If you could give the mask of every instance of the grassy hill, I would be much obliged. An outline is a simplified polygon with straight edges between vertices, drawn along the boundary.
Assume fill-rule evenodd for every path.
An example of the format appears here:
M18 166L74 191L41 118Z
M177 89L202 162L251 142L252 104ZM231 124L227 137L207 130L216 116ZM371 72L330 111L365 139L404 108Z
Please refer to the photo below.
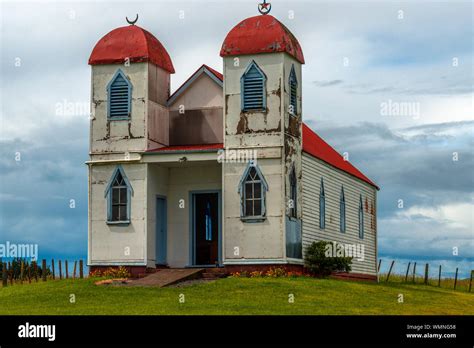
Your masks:
M170 314L187 315L204 314L261 315L265 314L288 315L320 315L324 314L337 315L355 315L362 314L387 315L391 314L402 315L408 314L417 315L474 314L474 293L456 291L418 284L388 283L372 283L299 277L300 278L227 278L212 282L200 283L183 287L156 288L113 286L96 286L93 279L52 281L10 286L0 289L0 315L76 315L123 314L166 315ZM180 294L184 295L184 303L179 302ZM75 303L70 303L71 295L75 295ZM291 293L294 297L294 303L289 303ZM403 295L403 303L399 302L400 295Z

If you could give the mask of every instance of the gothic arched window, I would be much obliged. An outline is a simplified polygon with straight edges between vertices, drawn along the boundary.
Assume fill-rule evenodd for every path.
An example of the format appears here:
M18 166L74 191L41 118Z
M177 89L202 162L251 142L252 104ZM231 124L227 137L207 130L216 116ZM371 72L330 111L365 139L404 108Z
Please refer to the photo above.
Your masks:
M262 173L256 163L250 161L243 174L240 181L238 191L241 196L241 217L246 220L251 220L253 219L260 220L264 219L266 214L265 201L265 194L268 190L268 186Z
M321 178L320 190L319 201L319 219L320 223L319 224L321 229L324 229L325 227L325 201L325 195L323 179Z
M133 190L128 180L122 167L118 165L114 172L105 191L105 196L107 200L108 207L107 212L107 221L110 223L130 223L130 217L131 195L133 194Z
M341 185L340 202L340 232L345 232L346 230L346 213L345 200L344 189Z
M297 179L295 170L295 166L293 165L290 171L289 177L290 189L290 198L291 202L290 207L290 217L296 218L297 216Z
M362 239L364 238L364 212L362 200L362 195L360 195L359 208L359 238Z

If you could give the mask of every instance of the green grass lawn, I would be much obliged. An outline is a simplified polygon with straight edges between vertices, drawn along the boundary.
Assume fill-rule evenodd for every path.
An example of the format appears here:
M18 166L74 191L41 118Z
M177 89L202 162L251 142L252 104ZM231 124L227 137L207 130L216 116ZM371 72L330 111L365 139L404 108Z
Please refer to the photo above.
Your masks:
M398 283L372 283L299 277L301 278L226 278L213 282L196 284L179 288L125 287L115 286L96 286L93 279L52 281L10 286L0 289L0 315L110 315L119 314L168 315L225 314L244 315L263 314L312 315L325 314L336 315L383 314L411 315L457 314L474 315L474 294L429 286ZM398 302L399 294L403 294L404 300L403 304ZM294 303L289 303L289 294L294 294ZM184 294L184 303L179 302L179 294ZM76 303L69 303L72 293L75 297Z

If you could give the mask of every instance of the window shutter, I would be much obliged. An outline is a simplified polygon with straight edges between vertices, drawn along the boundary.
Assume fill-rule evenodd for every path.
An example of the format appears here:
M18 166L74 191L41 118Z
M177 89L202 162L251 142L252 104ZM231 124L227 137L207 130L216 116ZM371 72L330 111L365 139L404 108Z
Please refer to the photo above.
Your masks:
M244 76L243 81L243 110L262 110L265 108L264 97L264 77L254 64L247 72Z
M117 74L114 80L110 86L109 93L109 118L128 118L130 115L130 86L128 81L124 78L122 74Z

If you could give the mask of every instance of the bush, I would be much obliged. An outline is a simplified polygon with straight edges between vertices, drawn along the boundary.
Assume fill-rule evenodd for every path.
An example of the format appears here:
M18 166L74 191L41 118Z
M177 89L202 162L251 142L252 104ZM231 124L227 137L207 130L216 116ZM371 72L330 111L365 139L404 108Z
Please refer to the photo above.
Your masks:
M348 272L351 270L352 258L350 257L342 257L326 256L326 252L327 248L333 248L333 243L326 241L320 241L314 242L311 245L307 247L305 257L305 267L313 274L319 276L327 276L334 272L341 271Z
M126 268L122 266L118 267L119 268L110 267L107 269L103 271L97 270L94 271L89 274L89 277L95 277L116 278L129 278L130 274Z

